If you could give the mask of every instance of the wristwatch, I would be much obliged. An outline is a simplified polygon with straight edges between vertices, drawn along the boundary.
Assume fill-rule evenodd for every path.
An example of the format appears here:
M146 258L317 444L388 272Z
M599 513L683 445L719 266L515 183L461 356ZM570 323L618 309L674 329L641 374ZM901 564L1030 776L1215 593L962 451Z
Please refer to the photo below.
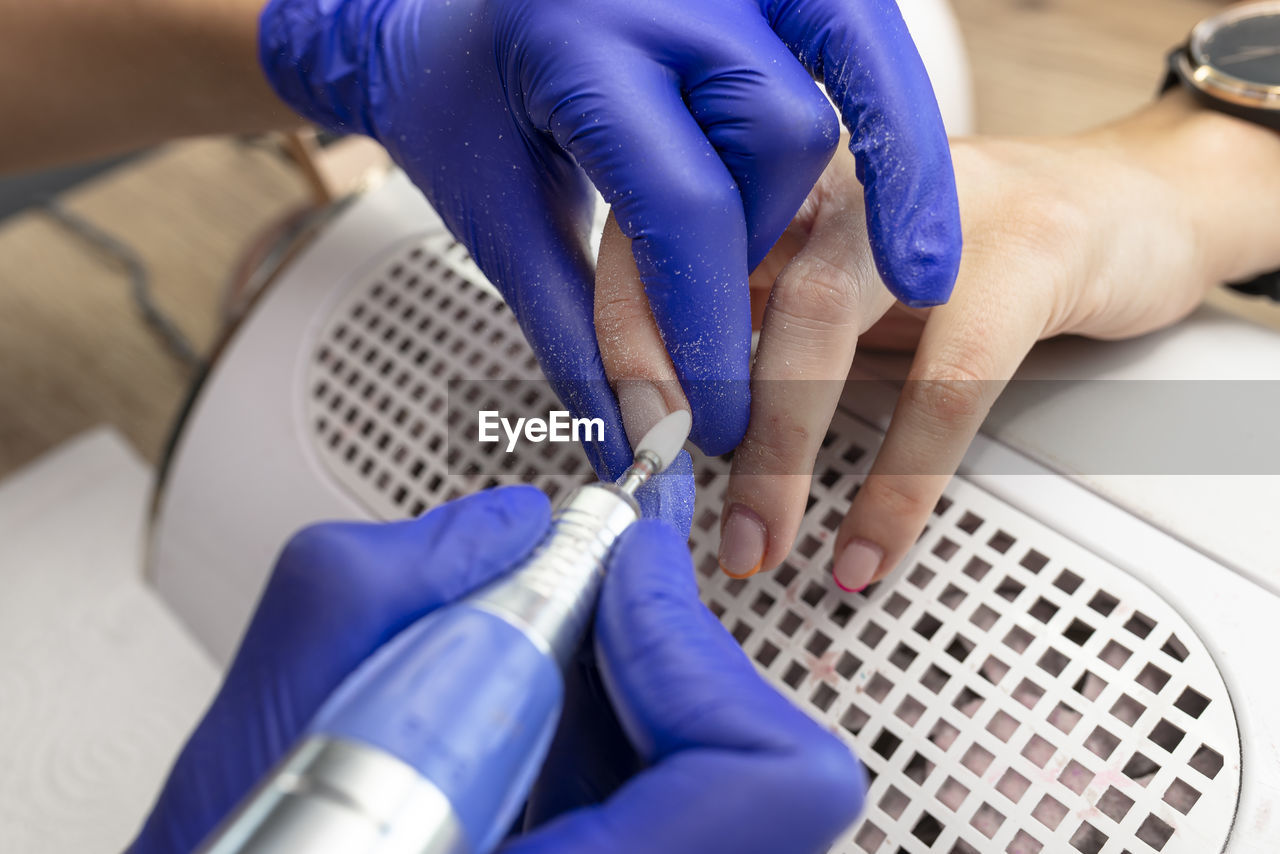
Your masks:
M1204 20L1192 30L1187 42L1168 53L1167 73L1161 87L1161 94L1180 84L1203 106L1280 131L1280 0L1239 4ZM1229 284L1232 289L1248 294L1263 295L1280 302L1280 269L1246 282Z

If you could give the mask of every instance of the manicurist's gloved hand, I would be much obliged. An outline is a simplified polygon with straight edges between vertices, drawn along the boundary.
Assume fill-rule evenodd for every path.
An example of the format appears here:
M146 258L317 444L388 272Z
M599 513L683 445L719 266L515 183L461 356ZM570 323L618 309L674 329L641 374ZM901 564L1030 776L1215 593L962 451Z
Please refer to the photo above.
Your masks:
M187 854L212 830L286 752L328 695L383 643L427 613L470 592L517 564L544 536L549 522L549 502L537 488L523 486L493 489L441 506L414 520L386 524L336 523L317 525L295 536L283 551L221 689L176 762L150 816L129 854Z
M595 623L595 656L603 689L571 682L565 719L531 804L537 828L503 848L504 854L701 854L720 850L743 854L818 854L858 816L866 792L863 768L843 744L765 683L731 636L698 599L693 567L684 538L664 522L645 520L633 526L615 546Z
M513 851L577 854L600 851L702 852L723 844L743 852L817 852L857 814L863 793L862 771L847 749L762 682L731 638L698 601L683 536L670 523L646 519L618 543L605 586L597 631L597 649L608 679L608 693L635 746L609 778L621 778L636 768L636 752L649 767L597 809L573 813L507 846ZM283 755L328 695L379 646L422 616L482 585L520 561L544 535L550 517L547 499L532 487L499 488L445 505L416 520L386 524L346 523L317 525L292 539L280 559L221 690L177 761L130 854L185 854L209 833ZM603 725L616 731L616 719L603 707ZM583 755L581 767L590 768L599 758Z
M812 77L823 80L850 128L860 176L866 187L867 224L877 265L886 283L908 304L931 305L947 299L961 252L959 218L946 139L929 80L893 0L436 0L271 0L261 18L261 60L274 89L299 112L331 130L369 134L387 146L512 306L554 387L574 414L607 418L606 442L591 450L598 471L616 476L630 459L617 403L605 378L593 324L592 266L587 250L591 181L610 203L624 234L630 237L654 317L693 411L693 441L708 453L724 453L739 443L747 426L750 322L747 276L789 223L838 144L838 122ZM616 377L633 439L679 402L639 377Z

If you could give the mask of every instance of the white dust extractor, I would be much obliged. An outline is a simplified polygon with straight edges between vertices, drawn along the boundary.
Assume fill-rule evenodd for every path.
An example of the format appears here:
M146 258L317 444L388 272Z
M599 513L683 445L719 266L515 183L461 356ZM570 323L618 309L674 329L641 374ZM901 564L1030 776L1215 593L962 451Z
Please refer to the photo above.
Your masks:
M835 529L874 454L894 388L862 382L832 424L797 547L782 569L745 580L728 580L716 567L718 517L727 464L697 459L699 499L691 541L703 596L769 681L855 747L873 777L865 815L835 847L838 852L1079 852L1191 854L1280 851L1280 688L1274 651L1280 626L1277 561L1272 558L1276 478L1065 477L1040 462L1069 473L1071 425L1094 415L1091 383L1062 383L1060 395L1003 420L1009 443L981 436L968 460L972 470L1001 473L957 477L912 554L890 578L860 596L840 593L827 574ZM334 517L401 518L497 480L530 480L553 493L590 472L576 445L521 445L497 478L476 444L447 441L447 395L487 395L497 379L538 377L538 369L511 315L412 186L398 175L341 210L268 288L220 353L180 427L157 497L149 573L163 595L216 657L226 661L281 543L303 524ZM1134 376L1189 360L1204 374L1216 365L1269 365L1270 377L1280 373L1280 336L1207 314L1162 337L1130 345L1091 345L1084 370L1089 376ZM1068 375L1078 341L1033 359L1030 370ZM555 402L527 400L531 412Z

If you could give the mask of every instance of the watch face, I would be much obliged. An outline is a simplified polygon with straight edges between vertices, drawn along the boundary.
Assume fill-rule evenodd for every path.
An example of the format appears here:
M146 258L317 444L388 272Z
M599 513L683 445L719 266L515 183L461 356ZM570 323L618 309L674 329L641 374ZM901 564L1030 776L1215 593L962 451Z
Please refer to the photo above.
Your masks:
M1280 86L1280 3L1262 3L1238 8L1227 14L1206 22L1204 27L1198 28L1192 39L1192 53L1198 62L1226 75L1256 86Z

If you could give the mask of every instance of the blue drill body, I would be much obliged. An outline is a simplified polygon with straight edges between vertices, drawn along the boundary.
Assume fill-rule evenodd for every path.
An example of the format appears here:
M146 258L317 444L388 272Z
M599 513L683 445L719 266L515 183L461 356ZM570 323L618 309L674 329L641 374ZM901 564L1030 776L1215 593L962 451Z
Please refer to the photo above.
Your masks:
M564 693L563 672L586 631L599 591L610 546L641 513L631 493L659 468L656 459L638 461L640 476L624 478L621 486L599 483L578 488L557 510L548 536L522 566L464 599L422 618L383 647L333 692L289 756L200 849L207 854L265 854L269 852L307 852L311 854L484 854L494 849L516 819L543 762L560 717Z

